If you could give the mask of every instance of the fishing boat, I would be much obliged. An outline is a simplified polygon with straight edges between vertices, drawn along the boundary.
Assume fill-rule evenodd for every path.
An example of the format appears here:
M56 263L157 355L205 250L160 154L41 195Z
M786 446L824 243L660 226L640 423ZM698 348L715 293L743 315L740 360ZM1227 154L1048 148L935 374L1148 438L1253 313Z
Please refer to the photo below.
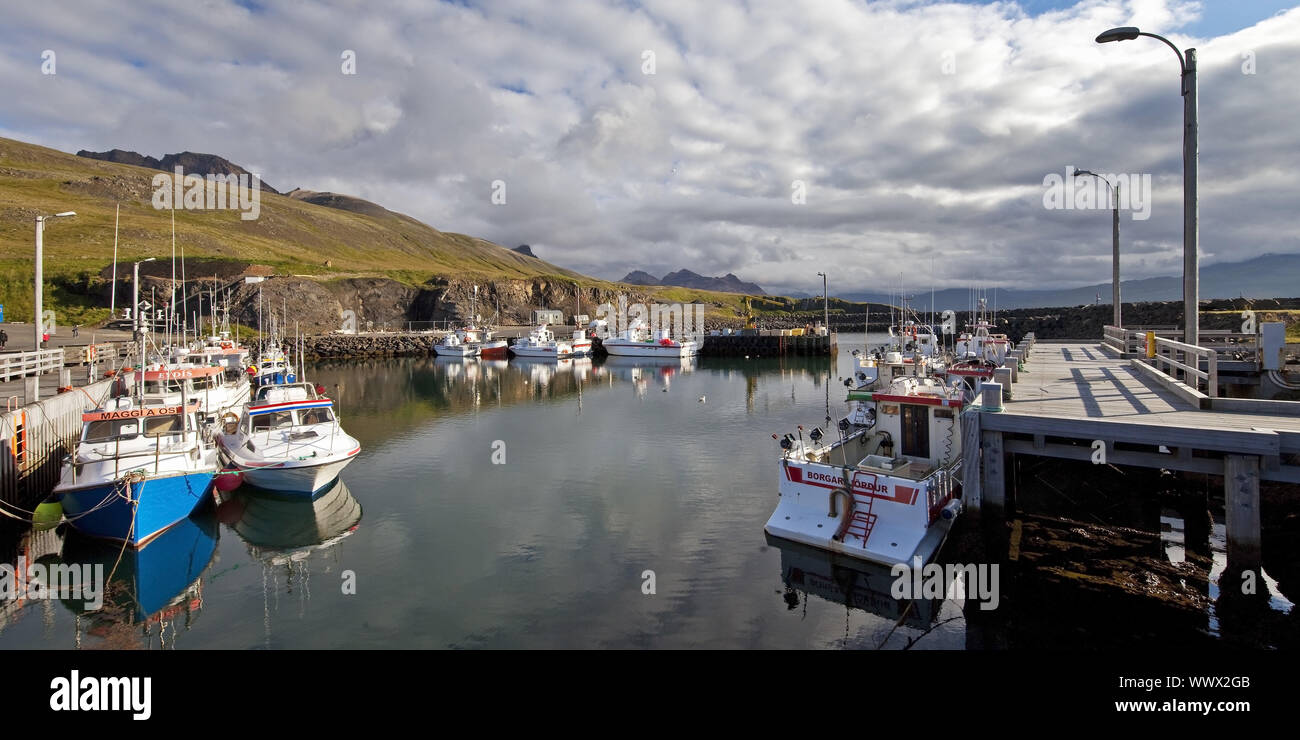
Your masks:
M343 431L336 415L333 401L323 395L323 388L300 382L261 387L241 415L229 413L222 417L222 426L216 438L226 460L243 474L245 480L261 488L295 494L313 496L332 483L360 451L360 443Z
M507 359L509 351L508 342L503 339L500 340L492 338L492 332L484 330L483 341L479 343L479 357L486 359Z
M584 356L591 353L592 342L581 328L574 331L572 340L558 340L545 323L532 330L528 337L521 338L508 348L513 356L518 357L552 359L564 359Z
M609 355L616 356L679 358L695 356L698 352L698 344L692 340L675 340L670 337L669 332L662 330L653 332L639 319L634 319L627 328L617 337L606 338L602 342L602 346Z
M774 536L880 564L912 563L915 557L929 563L939 548L960 509L961 430L959 416L965 402L965 389L933 377L904 376L892 380L884 389L857 388L849 391L849 411L829 433L817 427L809 431L806 439L801 425L796 434L772 435L780 442L779 501L764 530Z
M105 407L83 414L83 430L73 453L63 463L59 484L53 489L71 526L86 535L123 542L134 547L143 547L174 524L188 517L208 498L217 470L217 450L205 441L199 422L199 402L191 400L185 405L149 407L135 407L129 397L116 398Z
M142 406L174 406L182 403L184 399L192 399L198 402L202 422L212 422L227 410L239 408L248 402L250 393L249 382L237 371L230 371L220 366L200 366L187 364L157 364L144 368L143 373Z
M467 341L467 330L462 330L447 334L442 341L434 345L435 354L442 357L454 357L469 358L478 356L480 352L480 346L476 343Z
M297 382L297 376L289 359L278 345L273 345L264 349L259 355L257 362L249 368L249 380L256 387L283 384L291 384Z

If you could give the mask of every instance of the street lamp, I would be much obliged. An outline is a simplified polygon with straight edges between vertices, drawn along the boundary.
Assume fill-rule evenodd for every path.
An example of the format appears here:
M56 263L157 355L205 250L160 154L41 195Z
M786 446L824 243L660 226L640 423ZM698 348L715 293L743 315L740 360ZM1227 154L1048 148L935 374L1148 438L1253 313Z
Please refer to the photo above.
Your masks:
M1112 293L1113 297L1113 325L1118 328L1122 327L1121 318L1119 235L1120 218L1119 214L1120 192L1120 184L1117 182L1113 184L1105 178L1092 171L1079 169L1075 171L1074 177L1092 176L1105 183L1113 193L1114 203L1112 225L1112 236L1113 246L1112 263L1113 273L1112 277L1113 285Z
M1184 314L1185 329L1183 342L1197 346L1199 337L1198 296L1198 246L1199 242L1197 192L1198 131L1197 114L1197 49L1189 48L1182 52L1169 40L1159 35L1142 32L1136 27L1117 27L1096 36L1096 43L1130 40L1143 36L1157 39L1172 48L1179 60L1184 104L1183 162L1184 166Z
M823 277L824 318L824 325L828 337L830 332L829 325L828 300L827 285L827 277L826 273L818 272L817 275Z
M35 260L34 293L34 308L35 348L39 351L42 347L44 323L43 318L43 235L44 225L47 220L55 218L71 217L77 215L72 211L66 211L50 216L35 216Z

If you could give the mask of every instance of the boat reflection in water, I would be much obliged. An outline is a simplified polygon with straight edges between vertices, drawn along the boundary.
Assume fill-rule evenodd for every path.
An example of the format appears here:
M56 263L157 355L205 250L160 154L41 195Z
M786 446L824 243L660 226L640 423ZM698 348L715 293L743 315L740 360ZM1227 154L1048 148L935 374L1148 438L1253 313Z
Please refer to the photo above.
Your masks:
M783 599L788 610L807 609L809 596L814 595L830 603L844 606L846 610L863 612L880 619L868 619L871 647L909 648L921 636L951 621L953 630L961 634L961 607L955 602L938 598L898 599L891 594L895 580L890 567L829 552L765 534L767 544L780 549L782 578L784 585ZM953 647L942 637L921 641L918 645L936 648ZM846 622L845 644L852 639ZM959 647L965 638L958 638Z
M327 555L324 571L329 572L339 564L340 553L337 545L357 530L362 516L361 506L351 493L343 479L339 478L314 500L288 497L247 485L225 494L217 507L217 517L244 541L251 556L262 565L263 631L265 648L272 648L272 615L280 612L280 592L297 597L299 620L305 618L310 597L310 581L313 555Z
M76 616L76 646L82 647L83 633L103 640L103 646L117 648L136 647L136 625L145 641L145 646L166 648L174 647L179 633L190 629L203 605L202 574L214 560L218 536L217 522L210 512L203 512L181 520L154 539L147 548L137 549L87 536L71 529L66 533L61 553L62 564L101 565L106 582L102 608L91 612L81 599L66 598L62 601Z
M696 356L675 357L608 356L600 367L611 377L631 382L637 395L643 397L653 380L662 386L665 392L670 388L672 379L679 374L693 372L696 368Z
M352 495L343 479L339 478L314 500L285 496L246 484L228 494L216 510L218 518L233 529L245 542L254 558L273 565L304 560L315 550L326 550L355 531L362 517L361 506Z

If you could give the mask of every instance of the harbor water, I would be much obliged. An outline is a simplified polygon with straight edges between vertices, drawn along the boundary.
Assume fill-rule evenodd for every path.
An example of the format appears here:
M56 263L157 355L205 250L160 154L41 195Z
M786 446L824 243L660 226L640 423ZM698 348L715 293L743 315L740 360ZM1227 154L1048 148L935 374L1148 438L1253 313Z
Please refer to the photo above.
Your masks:
M841 335L837 357L705 358L671 363L624 358L551 362L450 360L427 357L308 364L303 375L336 397L342 423L364 450L333 487L311 504L244 489L135 554L50 531L43 562L101 562L113 580L104 606L94 612L69 599L6 606L0 624L0 647L331 648L965 648L971 641L959 601L948 599L902 603L890 597L890 572L833 560L824 554L767 540L762 529L776 502L778 448L770 435L821 424L842 414L852 349L866 345L867 335Z

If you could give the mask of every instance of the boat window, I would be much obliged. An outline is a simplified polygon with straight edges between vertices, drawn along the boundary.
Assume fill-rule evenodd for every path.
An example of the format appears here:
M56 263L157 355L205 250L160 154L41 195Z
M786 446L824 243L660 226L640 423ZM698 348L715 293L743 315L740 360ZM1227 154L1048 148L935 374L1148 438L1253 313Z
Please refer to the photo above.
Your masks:
M252 418L252 428L255 430L268 430L289 427L293 425L292 411L277 411L269 413L257 415Z
M315 409L307 409L301 412L301 424L305 425L329 423L334 420L330 409L326 408L317 408Z
M90 442L99 442L112 440L119 437L134 438L139 432L138 419L118 419L114 420L96 420L88 423L83 435L83 441Z
M170 416L148 417L144 419L145 423L144 427L146 436L153 437L158 437L178 434L182 431L183 421L181 416L177 415L168 415Z
M144 385L144 392L147 394L180 393L182 391L184 380L169 380L167 381L146 381Z

